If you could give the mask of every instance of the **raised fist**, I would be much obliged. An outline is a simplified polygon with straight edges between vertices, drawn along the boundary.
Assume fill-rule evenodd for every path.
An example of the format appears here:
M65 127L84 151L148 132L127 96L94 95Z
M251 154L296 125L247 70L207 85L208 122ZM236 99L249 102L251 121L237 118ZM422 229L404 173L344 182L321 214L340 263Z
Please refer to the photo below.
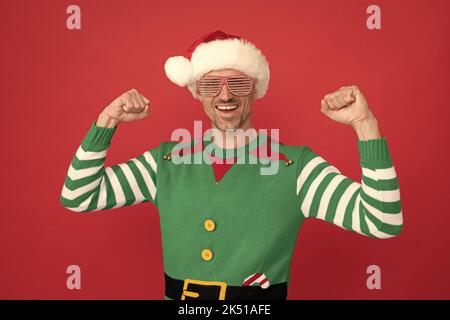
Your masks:
M150 101L135 89L131 89L118 97L114 100L103 110L98 119L96 125L100 127L113 127L122 122L130 122L140 120L148 116L150 113L149 105Z

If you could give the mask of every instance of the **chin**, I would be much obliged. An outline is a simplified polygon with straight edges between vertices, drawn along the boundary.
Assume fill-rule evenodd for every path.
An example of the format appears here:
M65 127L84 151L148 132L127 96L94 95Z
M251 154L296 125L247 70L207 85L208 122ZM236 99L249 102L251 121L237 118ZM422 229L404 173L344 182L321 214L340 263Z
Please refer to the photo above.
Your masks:
M227 124L223 124L217 127L219 128L219 129L224 131L227 130L235 130L240 128L239 123L229 124L229 123Z

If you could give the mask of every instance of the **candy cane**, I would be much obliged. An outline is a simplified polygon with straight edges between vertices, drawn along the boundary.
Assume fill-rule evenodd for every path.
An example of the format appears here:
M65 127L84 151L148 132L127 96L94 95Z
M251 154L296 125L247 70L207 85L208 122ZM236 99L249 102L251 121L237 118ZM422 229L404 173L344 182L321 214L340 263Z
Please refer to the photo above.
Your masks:
M261 288L265 289L269 287L270 285L269 280L265 274L261 273L255 273L246 278L242 284L242 286L250 286L256 284L260 285L262 287Z

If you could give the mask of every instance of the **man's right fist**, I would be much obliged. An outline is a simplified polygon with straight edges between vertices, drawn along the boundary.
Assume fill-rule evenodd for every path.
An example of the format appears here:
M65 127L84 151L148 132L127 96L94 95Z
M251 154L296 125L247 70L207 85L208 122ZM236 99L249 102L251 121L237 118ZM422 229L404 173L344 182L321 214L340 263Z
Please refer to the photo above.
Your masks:
M149 105L150 101L135 89L131 89L118 97L109 104L101 113L96 123L97 127L106 127L111 128L122 122L129 122L142 119L146 117L150 114Z

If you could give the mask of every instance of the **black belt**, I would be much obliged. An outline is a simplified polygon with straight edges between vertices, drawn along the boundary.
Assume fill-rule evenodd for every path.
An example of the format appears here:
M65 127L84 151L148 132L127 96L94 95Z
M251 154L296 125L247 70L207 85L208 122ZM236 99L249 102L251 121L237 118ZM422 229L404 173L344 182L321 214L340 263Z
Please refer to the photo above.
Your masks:
M165 273L165 293L167 297L176 300L192 300L192 299L207 300L286 300L287 296L287 283L279 283L270 285L268 288L264 289L259 286L229 286L224 282L195 280L189 279L183 280L173 279Z

